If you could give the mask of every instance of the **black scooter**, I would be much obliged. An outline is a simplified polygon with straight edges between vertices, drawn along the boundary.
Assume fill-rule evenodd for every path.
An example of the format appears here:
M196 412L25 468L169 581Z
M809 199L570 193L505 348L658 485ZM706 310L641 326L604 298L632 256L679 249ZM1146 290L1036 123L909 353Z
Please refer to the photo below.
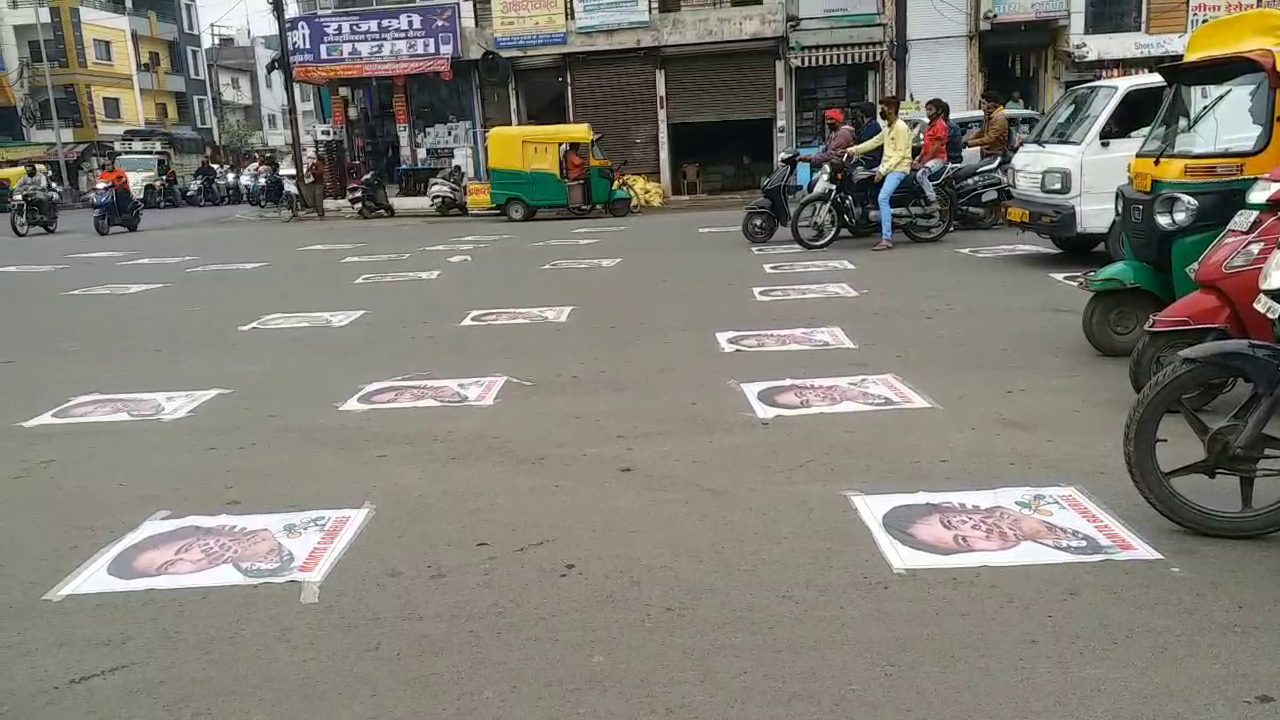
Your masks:
M362 219L368 219L372 217L378 212L385 212L388 217L395 217L395 209L389 199L385 184L377 171L369 171L357 182L349 183L346 189L346 198Z
M799 156L796 152L789 150L779 154L779 166L761 185L761 197L746 205L744 209L746 214L742 224L743 235L752 243L759 244L769 242L780 225L788 225L790 221L789 197L798 189L794 184Z
M105 236L113 226L125 227L130 233L138 229L142 215L142 203L134 197L127 208L119 208L117 204L117 195L112 185L106 182L97 182L89 199L93 212L93 226L98 235Z

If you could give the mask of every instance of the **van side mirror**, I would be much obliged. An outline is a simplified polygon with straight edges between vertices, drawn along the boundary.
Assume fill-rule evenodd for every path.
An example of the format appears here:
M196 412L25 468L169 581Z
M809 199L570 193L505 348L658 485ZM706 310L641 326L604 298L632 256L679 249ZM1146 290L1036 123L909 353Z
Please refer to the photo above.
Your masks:
M1112 142L1108 139L1104 139L1100 141L1100 145L1105 148L1109 147L1111 143Z

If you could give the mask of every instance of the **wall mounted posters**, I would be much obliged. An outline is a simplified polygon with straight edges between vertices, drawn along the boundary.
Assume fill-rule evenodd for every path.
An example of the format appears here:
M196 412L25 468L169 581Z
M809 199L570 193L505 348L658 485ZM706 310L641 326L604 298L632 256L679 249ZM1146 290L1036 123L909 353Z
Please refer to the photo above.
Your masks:
M393 76L443 72L450 69L452 59L461 55L457 4L437 4L382 10L369 10L320 16L306 16L289 19L286 24L290 57L295 79L306 81L325 81L344 78Z
M567 45L567 20L564 0L492 0L492 14L494 41L497 49L559 45Z
M573 0L575 23L575 30L582 33L614 30L648 26L650 22L649 0Z

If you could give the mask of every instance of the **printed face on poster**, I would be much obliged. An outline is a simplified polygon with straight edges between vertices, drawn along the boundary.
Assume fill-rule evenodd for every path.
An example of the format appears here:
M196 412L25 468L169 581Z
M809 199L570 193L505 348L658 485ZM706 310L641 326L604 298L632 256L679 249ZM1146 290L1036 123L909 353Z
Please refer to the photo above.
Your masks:
M289 313L276 313L267 315L237 329L244 331L255 329L277 329L323 327L339 328L347 325L367 312L363 309L353 311L324 311Z
M341 262L345 263L358 262L402 261L409 258L412 254L402 253L400 254L383 254L373 255L351 256L344 258Z
M423 251L467 251L489 247L488 243L448 243L418 248Z
M156 589L196 588L323 580L361 529L372 510L363 508L254 515L195 516L147 521L108 548L106 552L68 579L52 594L57 596Z
M525 308L513 308L470 311L460 324L464 326L541 323L550 322L554 323L565 322L573 308L572 306L559 306L555 307Z
M608 259L574 259L554 260L544 265L541 269L572 269L605 268L612 267L621 262L621 259L614 258Z
M422 271L420 272L408 272L392 273L370 274L363 275L353 281L353 284L392 282L435 279L440 275L440 271Z
M559 45L567 44L567 20L564 0L493 0L491 7L494 41L497 49Z
M321 81L352 77L400 76L449 71L452 59L461 55L457 4L415 5L389 10L364 10L328 15L295 17L286 22L290 58L296 78L300 80Z
M766 273L791 273L845 270L853 270L857 267L847 260L838 260L802 261L783 263L767 263L762 266Z
M10 266L0 267L0 272L32 273L35 272L49 272L71 267L68 265L18 265Z
M1019 487L984 491L930 492L878 495L848 494L848 499L871 531L882 553L893 568L900 570L935 568L1052 564L1106 560L1158 559L1162 556L1074 487Z
M841 297L856 297L860 294L846 283L825 283L821 284L813 284L782 286L756 287L752 288L756 301L769 301L795 299L811 299Z
M816 349L854 349L858 346L852 342L839 327L822 327L820 328L799 328L764 331L728 331L716 333L716 338L723 352L746 351L750 352Z
M1005 245L975 248L966 248L956 249L956 252L977 257L1002 257L1035 254L1054 254L1058 251L1036 245L1018 244Z
M917 409L933 407L932 403L894 374L873 375L741 383L741 388L758 417L764 419L782 416L860 412L897 409Z
M370 384L344 403L339 409L351 411L360 410L462 406L487 406L495 403L498 395L507 378L502 376L492 377L414 381L402 381L392 380Z
M297 250L327 250L348 249L352 249L364 246L367 243L346 243L344 244L318 244L301 247Z
M118 422L138 420L174 420L188 416L195 408L218 395L231 392L225 388L193 391L102 394L98 393L75 397L54 409L21 424L26 427L97 422Z
M84 288L63 293L65 295L120 295L131 294L157 288L168 287L168 284L113 284Z

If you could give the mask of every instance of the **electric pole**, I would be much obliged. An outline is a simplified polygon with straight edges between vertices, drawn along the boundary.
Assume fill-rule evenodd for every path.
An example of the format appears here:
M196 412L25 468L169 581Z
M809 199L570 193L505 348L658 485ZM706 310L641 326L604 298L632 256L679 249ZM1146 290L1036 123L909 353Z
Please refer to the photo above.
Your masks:
M36 22L35 22L43 63L43 72L46 85L46 95L48 99L54 135L55 147L63 185L68 186L70 182L63 150L59 119L57 114L55 98L53 96L53 86L49 67L50 59L47 46L44 41L43 26L39 13L40 6L48 8L48 0L42 0L37 5Z
M284 86L287 111L292 138L291 143L297 180L301 182L304 172L301 144L298 124L291 64L289 58L290 49L286 29L284 0L271 0L272 11L275 17L280 48L280 57L275 66L280 68L284 76Z

